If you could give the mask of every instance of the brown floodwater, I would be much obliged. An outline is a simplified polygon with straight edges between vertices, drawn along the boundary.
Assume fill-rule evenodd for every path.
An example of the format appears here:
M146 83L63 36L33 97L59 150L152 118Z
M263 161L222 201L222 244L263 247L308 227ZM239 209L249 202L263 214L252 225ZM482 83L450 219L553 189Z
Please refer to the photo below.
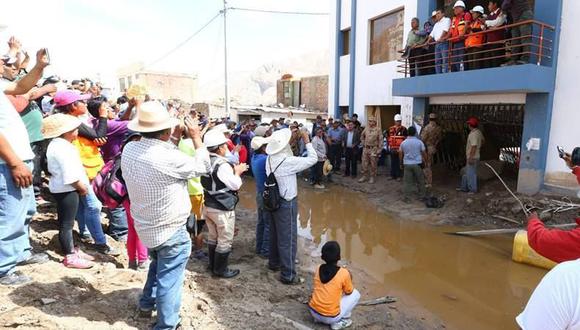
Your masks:
M469 238L446 235L445 232L466 229L428 225L413 221L394 218L378 211L375 205L365 199L364 195L336 186L324 191L315 191L302 185L299 189L299 236L312 241L319 250L326 241L335 240L340 243L343 259L366 272L378 284L372 286L372 296L400 293L409 298L415 303L439 317L449 329L517 329L514 318L524 307L532 291L546 271L535 267L519 264L511 261L513 236L501 236L482 238ZM248 180L241 195L241 206L255 209L255 189L253 181Z

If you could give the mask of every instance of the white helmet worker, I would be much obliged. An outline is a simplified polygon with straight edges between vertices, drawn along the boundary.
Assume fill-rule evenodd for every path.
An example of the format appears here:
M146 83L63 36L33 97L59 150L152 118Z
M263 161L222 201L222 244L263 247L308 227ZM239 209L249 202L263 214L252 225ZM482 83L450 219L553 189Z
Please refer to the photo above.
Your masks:
M396 114L394 117L394 121L402 121L402 116L400 114Z
M475 6L471 11L472 12L477 12L483 15L485 12L483 7L479 5Z
M460 0L458 1L456 1L453 8L459 7L466 8L466 6L464 2L465 1Z

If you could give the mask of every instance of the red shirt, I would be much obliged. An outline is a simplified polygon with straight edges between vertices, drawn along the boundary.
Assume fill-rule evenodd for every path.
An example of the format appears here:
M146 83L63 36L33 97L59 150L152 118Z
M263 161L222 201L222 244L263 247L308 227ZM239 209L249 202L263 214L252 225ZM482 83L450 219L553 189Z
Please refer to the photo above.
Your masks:
M527 228L528 241L530 246L539 254L549 259L558 263L579 259L580 257L580 227L568 231L556 229L547 229L544 225L537 217L533 219L529 220ZM580 226L580 218L576 218L576 223Z

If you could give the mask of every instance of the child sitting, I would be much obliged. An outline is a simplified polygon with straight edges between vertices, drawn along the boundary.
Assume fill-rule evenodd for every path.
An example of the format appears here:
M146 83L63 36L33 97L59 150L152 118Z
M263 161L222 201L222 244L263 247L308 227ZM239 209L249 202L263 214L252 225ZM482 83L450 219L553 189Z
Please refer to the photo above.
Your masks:
M340 267L337 264L340 259L340 245L335 241L328 241L322 248L322 259L327 263L320 266L314 275L313 292L309 304L309 310L315 321L329 325L334 330L347 328L352 324L351 315L352 311L357 304L360 298L360 294L357 290L353 288L352 280L352 276L346 268Z
M79 249L74 247L73 236L73 228L76 215L79 207L80 199L88 194L90 187L88 178L80 158L78 150L71 142L77 138L78 128L81 124L80 120L73 116L65 114L55 114L44 119L42 131L45 139L53 138L47 149L47 160L48 170L50 174L49 189L57 203L57 213L59 229L59 241L65 257L63 262L66 267L72 268L85 269L93 267L94 258L84 253Z

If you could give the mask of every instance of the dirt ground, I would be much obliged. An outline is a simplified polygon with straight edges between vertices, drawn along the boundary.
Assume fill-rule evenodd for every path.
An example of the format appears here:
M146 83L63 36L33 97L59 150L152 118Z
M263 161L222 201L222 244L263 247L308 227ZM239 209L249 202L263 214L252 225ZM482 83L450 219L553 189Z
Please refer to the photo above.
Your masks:
M519 202L514 199L498 179L494 176L489 179L480 181L480 191L476 194L471 195L455 191L460 182L460 175L443 168L435 168L433 175L434 180L431 195L444 200L444 207L437 209L429 209L417 198L408 203L403 202L403 185L402 181L389 180L386 167L381 167L375 184L359 183L357 178L345 177L340 174L333 174L331 184L338 184L365 194L367 198L375 204L379 210L397 217L438 225L445 225L486 229L505 228L524 228L527 222ZM541 212L552 207L552 200L567 201L579 203L578 199L569 199L554 195L544 194L538 194L532 197L515 193L527 209L534 206L547 225L555 224L574 223L579 210L573 210L562 212ZM509 172L501 175L510 189L515 192L517 183L514 174ZM496 216L510 219L501 219Z
M149 329L155 320L139 318L136 313L137 303L147 273L126 269L126 257L98 259L97 266L89 270L66 269L60 262L57 226L53 206L41 207L31 226L31 239L35 251L46 251L52 260L44 264L19 267L21 271L34 278L32 283L17 287L0 287L0 328L93 329ZM284 286L277 281L278 274L266 270L266 261L254 255L255 211L240 209L237 213L239 234L235 239L231 264L241 270L241 275L230 280L212 278L205 270L206 265L192 258L187 267L181 313L183 329L327 329L328 327L314 324L305 305L309 297L312 283L312 273L319 260L311 256L312 243L300 239L299 255L300 265L298 274L307 280L302 286ZM443 329L444 325L427 312L407 308L401 301L393 304L357 308L353 314L354 329ZM363 295L362 300L375 298L367 289L363 270L352 269L358 287ZM115 242L109 238L116 248L124 251L124 244ZM84 250L92 254L87 246L81 245Z

